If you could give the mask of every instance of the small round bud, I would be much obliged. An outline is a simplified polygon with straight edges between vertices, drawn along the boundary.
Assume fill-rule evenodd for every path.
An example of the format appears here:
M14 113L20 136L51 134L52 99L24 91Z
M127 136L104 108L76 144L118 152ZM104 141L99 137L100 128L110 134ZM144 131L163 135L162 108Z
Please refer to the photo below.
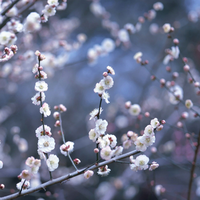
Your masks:
M146 65L150 62L147 60L146 60L144 61L144 65Z
M157 79L156 78L153 74L151 77L152 82L153 81Z
M174 72L173 74L173 78L176 79L179 75L179 73L178 72Z
M4 184L0 184L0 189L4 190L3 189L5 188L5 185Z
M35 53L36 56L40 56L42 54L37 50Z
M127 134L128 137L132 137L134 134L134 132L132 131L128 131Z
M150 113L149 112L145 112L144 116L145 114L145 117L149 117L150 115Z
M59 114L60 116L59 112L55 112L54 111L53 116L57 121L59 118Z
M165 124L167 122L165 120L161 120L160 122L161 124Z
M183 57L182 61L183 59L183 62L187 63L188 61L189 60L185 57Z
M62 134L60 130L58 132L57 130L57 134L61 136Z
M166 82L165 79L161 78L163 79L160 79L161 88L162 86L163 88Z
M184 69L185 72L188 72L190 69L189 65L185 65L183 69Z
M183 112L181 116L182 119L187 119L189 114L187 113L189 112Z
M170 29L170 33L173 32L174 32L174 28L172 26Z
M104 77L107 77L108 75L107 71L106 73L105 71L103 74Z
M156 129L156 131L161 131L163 129L163 125L159 125Z
M180 128L184 127L183 126L182 122L178 121L177 123L177 127Z
M179 41L176 37L173 41L174 44L177 45L179 44Z
M54 106L54 110L59 110L59 107L58 106Z
M61 112L65 112L67 109L62 103L61 105L60 103L59 108Z
M185 136L187 139L190 139L190 134L188 133L186 133Z
M43 69L42 65L41 67L40 65L38 68L39 71L42 71Z
M48 197L52 195L50 191L48 191L44 194Z
M75 165L77 165L81 162L80 159L77 158L76 157L73 161Z
M131 102L129 101L128 100L125 104L125 108L128 109L131 107Z
M94 151L94 153L99 153L99 149L97 148L95 148Z
M138 20L140 23L144 23L145 22L145 18L141 16L138 18Z
M54 125L55 127L59 127L60 126L60 122L61 121L57 120Z
M194 85L195 87L199 87L200 85L200 83L199 82L195 82Z
M42 54L38 56L39 60L41 61L45 59L46 58L45 55Z
M155 147L151 147L151 151L152 153L156 153L157 152L157 148Z
M171 67L170 66L166 66L166 70L167 72L171 72Z

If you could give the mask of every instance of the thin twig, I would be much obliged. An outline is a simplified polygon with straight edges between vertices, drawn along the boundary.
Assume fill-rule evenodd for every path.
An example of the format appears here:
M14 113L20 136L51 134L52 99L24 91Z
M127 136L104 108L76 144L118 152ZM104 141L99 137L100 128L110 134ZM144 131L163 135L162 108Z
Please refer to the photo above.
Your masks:
M190 198L191 194L192 185L194 173L196 165L197 156L200 144L200 133L199 131L198 141L195 151L193 162L192 161L192 166L190 174L190 178L188 190L188 195L187 200L188 200L192 199Z

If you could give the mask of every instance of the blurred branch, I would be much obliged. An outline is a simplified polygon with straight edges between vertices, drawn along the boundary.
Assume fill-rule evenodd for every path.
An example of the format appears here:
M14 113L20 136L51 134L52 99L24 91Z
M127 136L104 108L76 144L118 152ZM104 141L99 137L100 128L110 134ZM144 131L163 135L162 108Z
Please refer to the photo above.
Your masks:
M86 169L87 170L94 170L100 167L110 164L114 162L116 162L116 160L120 160L128 157L132 155L138 154L141 152L139 151L134 150L130 152L129 152L113 158L107 161L104 161L100 163L93 165L90 167L89 168L87 167L81 170L73 172L73 173L65 175L55 179L53 179L42 184L34 188L31 188L25 191L22 191L20 195L19 192L3 197L1 197L1 200L9 200L17 198L23 196L27 195L45 188L52 185L60 183L69 179L75 177L84 173Z
M197 156L200 144L200 133L199 131L198 141L195 151L194 158L192 164L191 173L190 174L190 178L188 190L188 195L187 200L188 200L192 199L190 198L191 194L192 185L194 173L196 165Z

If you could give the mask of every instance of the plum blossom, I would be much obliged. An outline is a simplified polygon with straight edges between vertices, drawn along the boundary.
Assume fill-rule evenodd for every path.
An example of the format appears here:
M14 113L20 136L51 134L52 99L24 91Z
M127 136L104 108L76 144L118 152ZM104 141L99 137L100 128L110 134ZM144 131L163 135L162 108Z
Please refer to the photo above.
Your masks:
M74 142L69 141L67 142L66 143L61 145L60 148L61 153L66 156L69 155L67 154L73 152L74 148Z
M163 61L163 64L167 65L169 61L174 59L178 59L180 51L178 46L172 46L170 51L170 48L167 53L169 54L167 55L166 55Z
M43 125L42 125L35 130L36 136L36 137L40 137L44 135L51 136L52 135L51 130L51 128L49 126L45 125L44 126L45 132L44 134Z
M92 170L88 170L84 172L84 176L87 180L88 179L92 176L93 176L94 172Z
M39 92L43 92L48 90L48 84L44 81L37 81L35 84L35 90Z
M58 168L59 159L56 155L50 154L48 160L47 158L46 163L48 167L49 171L53 171Z
M104 51L109 53L113 51L115 47L115 44L113 40L109 38L107 38L103 40L101 45Z
M96 129L91 129L89 132L89 139L93 141L94 143L96 140L99 136L99 134L94 130Z
M104 77L100 82L103 86L105 89L109 89L113 86L114 82L112 77L110 76L106 76L108 77Z
M141 111L141 107L137 104L135 104L131 105L131 107L129 109L129 113L134 116L135 116L139 115Z
M100 113L99 114L99 109L97 108L94 109L94 110L90 112L90 119L88 120L95 119L96 118L98 114L100 115L102 113L103 109L101 107L100 109Z
M153 118L155 119L152 119L150 123L151 125L154 129L158 127L160 124L160 123L157 118Z
M39 92L35 94L36 95L31 98L33 104L36 105L40 105L41 101L43 101L41 102L45 101L45 97L46 97L44 92Z
M16 186L18 190L21 190L21 187L23 191L24 190L29 188L30 186L30 182L24 179L21 179L21 182L17 183ZM24 182L25 180L25 184ZM22 187L23 186L23 189Z
M98 134L103 135L105 132L107 128L108 122L106 120L98 119L95 124L96 125L95 130L96 130Z
M40 113L44 115L44 117L50 116L51 112L48 104L46 103L45 102L42 106L41 108L40 106Z
M142 170L146 170L148 167L149 158L145 155L141 155L137 156L135 160L132 161L135 163L131 164L130 163L130 168L135 171Z
M97 174L103 176L107 176L110 172L111 171L106 164L105 166L99 167L98 170Z
M41 152L47 153L51 151L55 148L55 142L54 138L50 137L46 135L44 136L42 136L38 138L38 150L43 151Z
M113 157L113 152L110 147L111 146L108 146L104 147L102 150L101 148L100 154L101 158L105 160L107 160L111 159L112 155Z

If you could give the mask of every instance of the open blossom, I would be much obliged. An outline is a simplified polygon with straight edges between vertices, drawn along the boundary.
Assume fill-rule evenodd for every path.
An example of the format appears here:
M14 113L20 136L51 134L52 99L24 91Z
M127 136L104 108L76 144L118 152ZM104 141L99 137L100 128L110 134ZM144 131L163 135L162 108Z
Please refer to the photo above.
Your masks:
M43 92L48 90L48 84L44 81L37 81L35 84L35 90L39 92Z
M113 156L117 156L122 154L123 150L123 147L121 146L116 146L114 150L113 151Z
M153 8L157 11L159 11L163 10L164 6L161 2L157 2L153 4Z
M178 46L174 46L176 47L172 46L170 51L169 49L168 51L168 55L166 55L163 61L163 64L167 65L169 61L174 59L178 59L180 51Z
M113 86L114 82L112 77L110 76L106 76L108 77L104 77L100 82L104 87L105 89L109 89Z
M144 134L141 139L141 142L148 147L149 146L151 146L154 142L155 144L155 136L147 135Z
M107 66L108 73L113 74L111 75L115 75L115 71L114 70L111 66Z
M35 134L36 132L36 137L40 137L44 135L51 136L52 135L51 130L51 128L49 126L45 125L44 126L45 132L44 134L43 125L42 125L36 129Z
M32 176L32 173L28 170L23 170L19 176L18 177L22 179L30 180Z
M48 0L47 3L52 6L58 6L59 4L58 0Z
M153 161L149 168L150 171L154 170L159 167L159 164L157 162Z
M16 184L17 189L20 190L21 190L21 187L22 189L23 190L28 189L30 186L30 182L26 180L26 182L25 179L21 179L21 181L20 182ZM25 181L25 183L23 182ZM22 187L23 186L23 189Z
M150 136L154 135L154 129L151 125L147 125L145 128L144 133L145 134Z
M107 160L111 159L112 155L113 157L113 152L110 147L111 146L108 146L104 147L102 150L101 148L100 154L101 158L105 160Z
M27 17L25 22L24 25L24 31L27 32L32 32L40 30L41 26L40 22L41 22L40 16L39 14L35 12L31 12Z
M69 152L70 153L73 152L74 148L74 142L69 141L64 144L60 146L60 150L63 155L67 156Z
M110 103L108 99L110 98L109 93L107 92L103 92L102 96L102 100L103 98L107 104Z
M47 158L46 163L48 167L49 171L53 171L58 168L59 159L56 155L50 154L48 160Z
M155 119L152 119L150 123L153 128L157 128L160 124L160 123L157 118L153 118Z
M40 106L40 113L45 115L43 116L45 117L50 116L51 112L48 104L46 103L45 102L42 106L41 108Z
M95 125L96 125L95 129L97 132L97 133L101 135L104 134L107 128L108 122L105 120L99 119L97 120Z
M93 176L94 172L91 170L86 170L88 171L84 172L84 176L87 180L88 179L92 176Z
M7 31L2 31L0 34L0 44L3 45L9 45L14 44L13 38L14 39L15 38L15 34L12 33Z
M115 47L115 44L113 40L109 38L107 38L103 40L101 45L102 47L105 52L109 52L108 53L113 51Z
M145 155L140 155L136 157L135 161L135 165L139 167L137 168L140 170L144 169L145 171L148 167L149 158Z
M55 7L50 5L46 5L44 10L42 11L45 17L46 16L47 17L55 15L56 11Z
M137 104L135 104L131 105L131 107L129 108L129 112L130 114L135 116L139 115L141 111L141 107Z
M132 144L131 140L130 140L126 139L128 140L123 141L123 148L126 149L130 148Z
M163 29L165 33L169 33L171 29L171 25L169 23L165 23L163 26Z
M126 29L121 29L120 31L119 29L118 36L119 40L122 42L128 42L130 40L129 35Z
M38 149L43 152L46 153L47 153L51 151L55 148L55 142L54 138L50 137L46 135L44 136L42 136L38 138Z
M189 99L188 98L185 102L185 106L189 109L193 106L193 102Z
M178 104L180 101L178 101L183 99L183 90L180 86L176 85L170 88L171 93L170 91L169 93L169 99L170 103L174 104Z
M105 86L104 88L103 82L99 82L101 83L96 83L96 85L94 89L94 92L100 94L102 94L105 90Z
M110 172L111 171L106 164L105 166L99 167L98 170L97 174L103 176L107 176Z
M100 113L99 114L99 109L97 108L96 108L91 112L90 113L90 119L88 120L95 119L96 118L98 114L100 115L102 113L103 109L101 107L100 109Z
M109 142L108 146L109 144L111 148L114 148L115 147L117 143L117 139L115 135L107 134L103 137L104 140L108 140Z
M136 145L136 150L144 152L145 150L146 152L147 147L144 142L143 140L143 136L139 136L135 142L134 144Z
M35 94L36 95L31 98L33 104L36 105L40 105L42 99L42 102L45 101L45 97L46 97L44 92L39 92Z
M99 134L94 130L96 129L91 129L89 133L89 139L93 141L94 143L96 140L99 136Z

